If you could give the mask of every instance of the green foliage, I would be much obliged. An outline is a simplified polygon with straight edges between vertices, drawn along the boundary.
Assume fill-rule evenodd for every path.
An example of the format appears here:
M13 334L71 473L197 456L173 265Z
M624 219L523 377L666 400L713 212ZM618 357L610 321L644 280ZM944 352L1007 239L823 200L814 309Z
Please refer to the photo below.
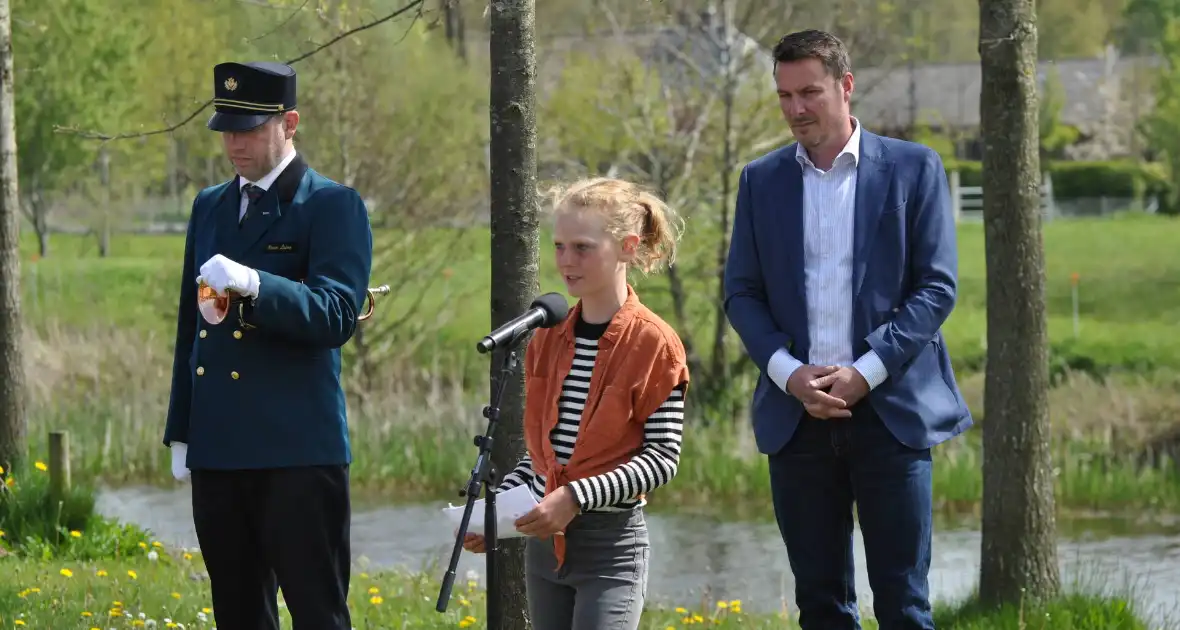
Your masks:
M1062 112L1066 103L1066 96L1060 77L1060 72L1056 66L1051 66L1047 71L1041 94L1039 117L1040 128L1039 135L1042 152L1046 156L1059 157L1063 149L1077 141L1080 135L1079 129L1062 123Z
M1043 165L1052 177L1054 196L1059 199L1072 199L1096 197L1130 197L1138 198L1158 194L1163 205L1173 193L1174 186L1162 164L1127 160L1107 161L1051 161ZM982 186L982 165L979 161L947 160L944 164L947 172L958 170L960 174L960 183L964 186Z
M104 518L95 511L94 488L76 484L57 502L51 494L49 474L39 460L25 470L5 471L0 477L0 545L24 556L48 561L54 559L89 560L147 553L149 539L144 531L136 526L123 524Z

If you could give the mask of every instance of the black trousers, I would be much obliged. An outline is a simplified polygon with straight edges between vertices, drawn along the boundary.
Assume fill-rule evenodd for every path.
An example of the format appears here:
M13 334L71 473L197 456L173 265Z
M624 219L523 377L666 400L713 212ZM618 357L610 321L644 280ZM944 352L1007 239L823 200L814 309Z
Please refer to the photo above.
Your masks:
M295 630L349 630L352 626L347 605L350 571L350 502L347 466L230 471L192 470L193 523L210 579L216 626L222 630L280 630L276 593L281 587Z

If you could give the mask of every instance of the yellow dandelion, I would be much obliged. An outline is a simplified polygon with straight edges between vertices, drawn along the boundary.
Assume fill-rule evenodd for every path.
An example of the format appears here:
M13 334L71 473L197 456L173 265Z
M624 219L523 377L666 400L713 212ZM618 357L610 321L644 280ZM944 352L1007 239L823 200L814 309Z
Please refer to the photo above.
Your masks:
M369 588L367 592L371 595L375 595L380 593L378 592L380 592L378 587L374 586Z
M99 577L104 577L108 576L108 575L107 571L100 569L96 571L96 576Z
M166 628L177 628L180 626L174 622L167 622L165 625Z
M59 573L63 576L67 578L69 578L73 577L73 573L70 569L66 568L62 568Z
M678 607L674 609L677 614L683 615L687 614L687 610L683 607Z
M717 608L722 609L724 609L728 607L728 602L724 601L718 601L716 604Z
M71 530L69 533L70 536L74 538L81 538L83 534L79 531L75 530Z
M145 542L141 541L138 544L138 546L142 549L147 549L147 545Z
M369 577L368 573L362 572L361 574L360 572L360 577L365 579L369 578Z
M80 615L84 618L88 618L93 616L92 612L84 611Z
M4 472L4 468L1 466L0 467L0 474L1 476Z
M136 571L132 570L128 570L127 574L132 580L137 579L137 575Z
M114 601L113 603L112 601L112 606L117 608L121 608L125 605L120 601Z
M211 614L212 613L212 609L208 607L205 607L201 609L203 613L207 614Z
M23 626L27 624L22 620L18 619L14 622L16 626Z
M122 610L118 608L113 608L108 612L109 616L114 617L121 617L123 614Z
M155 541L151 543L153 547L157 548L161 548L163 547L162 543L158 542L159 541Z
M143 627L145 626L145 622L143 620L137 619L132 622L132 626L135 627Z
M40 461L36 461L34 465L37 470L44 472L48 470L47 465L44 463Z
M193 556L189 553L185 551L182 556L184 560L189 561L187 560L192 560Z
M472 626L477 621L475 617L469 615L462 619L459 623L459 627L464 628Z
M5 532L2 530L0 530L0 538L3 538L5 536Z
M14 487L15 481L14 477L9 476L6 480L5 478L5 485L10 488Z
M370 598L370 600L371 604L375 605L379 605L383 603L383 599L380 595L376 595Z
M467 607L471 605L470 601L465 598L460 598L459 603L459 605L463 607Z
M28 592L35 593L40 593L41 589L38 587L31 587Z
M171 592L171 597L178 600L182 598L181 594L177 592L173 592L172 594Z

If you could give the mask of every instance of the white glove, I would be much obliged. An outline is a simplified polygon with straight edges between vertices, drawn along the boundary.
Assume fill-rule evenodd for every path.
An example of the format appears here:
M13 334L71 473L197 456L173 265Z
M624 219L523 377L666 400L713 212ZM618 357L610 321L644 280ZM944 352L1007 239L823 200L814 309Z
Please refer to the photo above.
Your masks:
M171 442L171 463L172 473L175 479L182 482L189 480L190 472L186 465L187 448L187 444L179 442Z
M202 280L220 295L225 295L227 290L233 290L240 294L257 298L260 279L257 271L229 259L221 254L217 254L206 262L200 268L200 276L196 279L199 284Z

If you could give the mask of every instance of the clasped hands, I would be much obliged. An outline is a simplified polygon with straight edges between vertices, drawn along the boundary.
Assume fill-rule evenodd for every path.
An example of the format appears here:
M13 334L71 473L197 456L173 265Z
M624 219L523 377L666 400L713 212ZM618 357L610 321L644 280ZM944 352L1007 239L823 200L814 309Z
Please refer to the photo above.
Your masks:
M260 282L258 272L228 258L221 254L217 254L211 258L200 267L197 283L204 282L218 294L224 296L227 291L231 290L248 297L257 297Z
M516 520L513 524L519 532L527 536L533 536L545 539L561 532L579 512L580 508L572 491L565 485L546 497L534 508ZM487 550L484 536L468 532L465 537L463 545L466 550L476 553L483 553Z
M868 394L870 387L863 375L855 368L848 366L826 366L804 365L794 371L788 379L786 384L789 392L803 403L805 409L809 415L820 419L850 418L852 407Z

